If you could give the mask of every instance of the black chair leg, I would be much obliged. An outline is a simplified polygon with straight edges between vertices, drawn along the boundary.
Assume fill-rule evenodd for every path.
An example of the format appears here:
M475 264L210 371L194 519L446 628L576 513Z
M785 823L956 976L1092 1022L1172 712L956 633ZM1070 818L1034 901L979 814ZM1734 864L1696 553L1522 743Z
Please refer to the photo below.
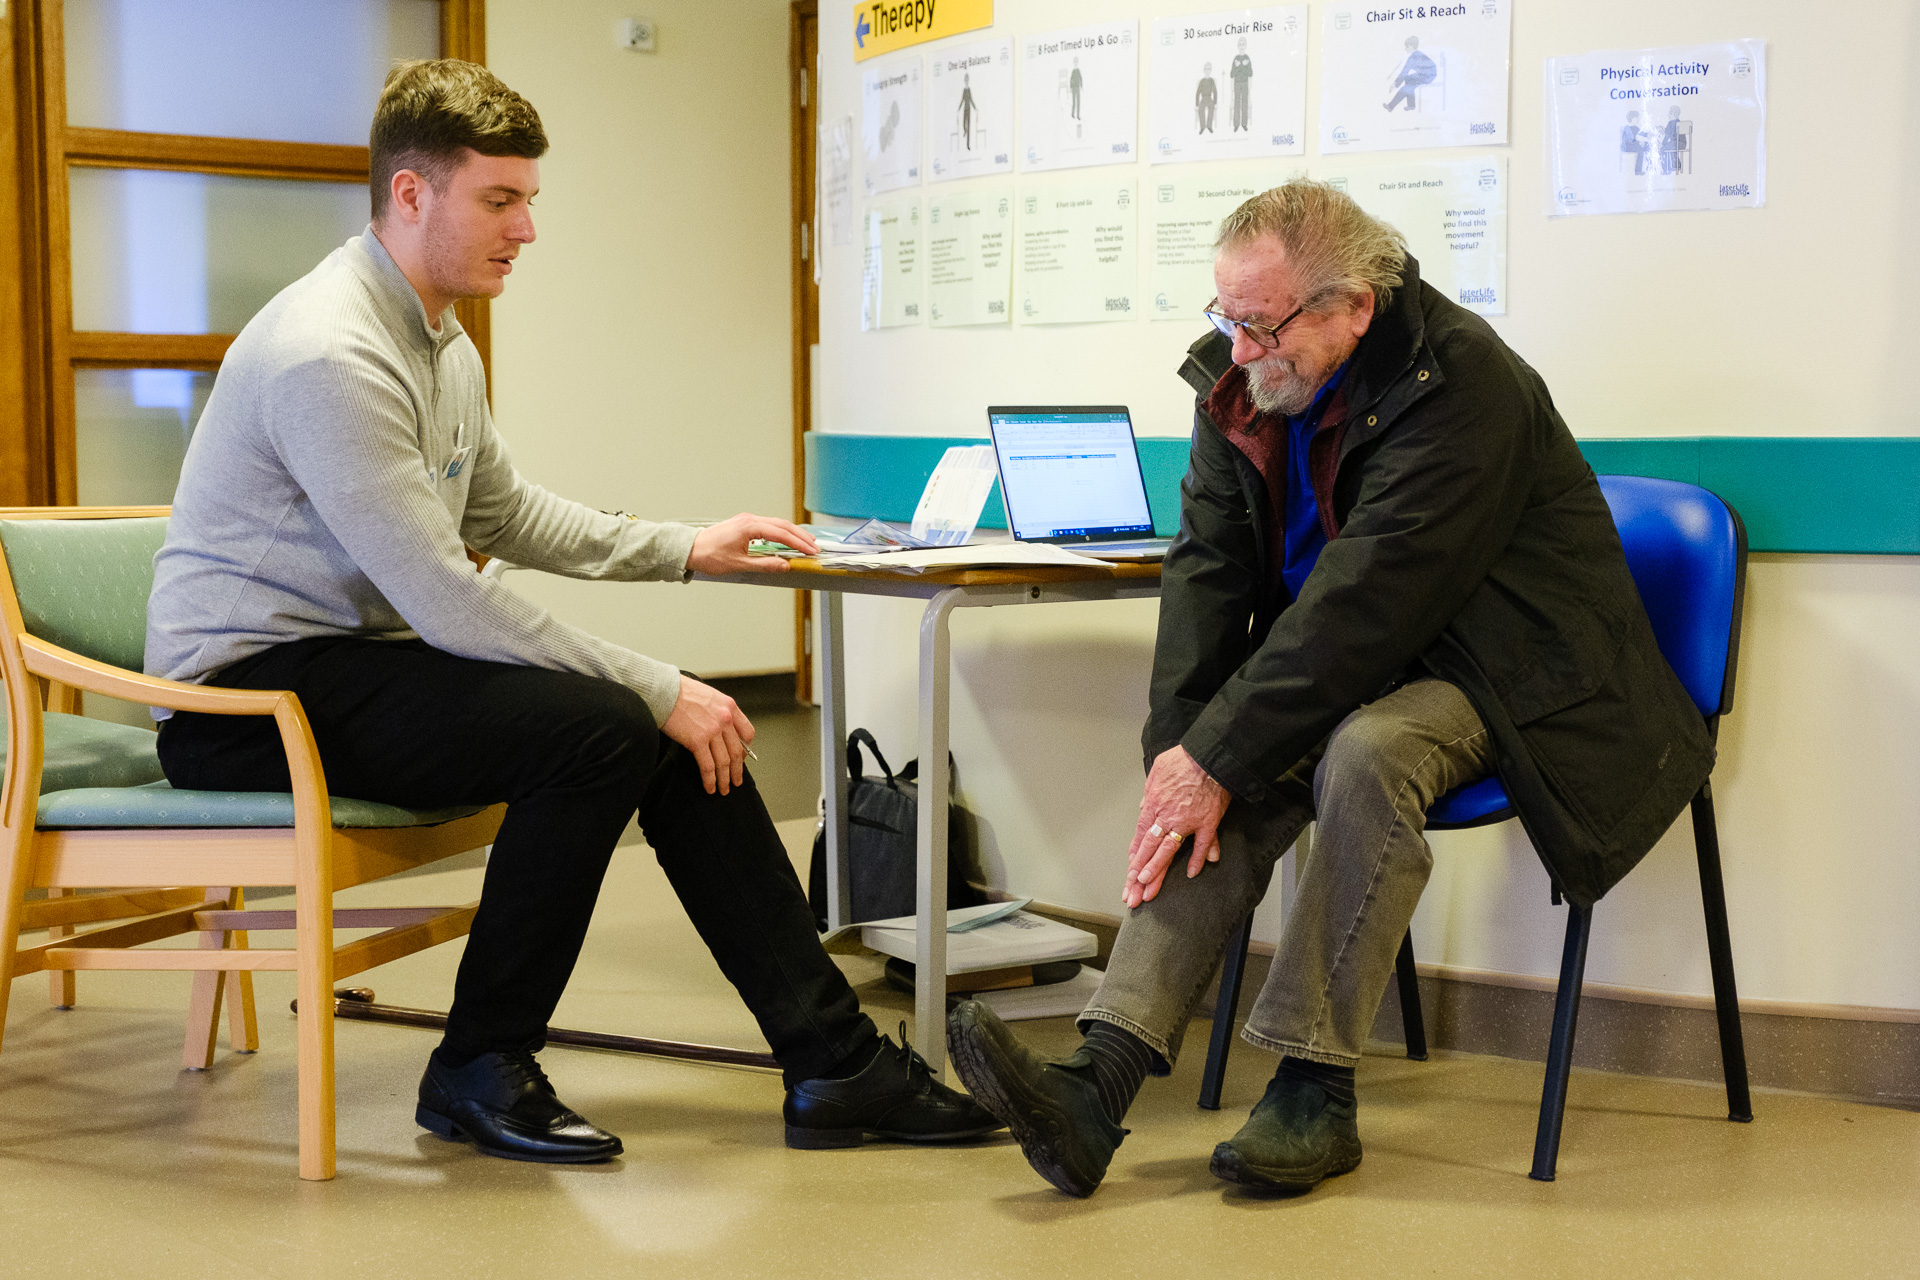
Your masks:
M1250 910L1241 926L1229 940L1222 963L1217 1000L1198 1105L1204 1109L1218 1111L1251 934L1253 914Z
M1426 1061L1429 1057L1410 930L1403 938L1396 962L1396 972L1406 1046L1406 1057L1416 1061Z
M1750 1122L1752 1118L1749 1083L1739 1012L1714 808L1709 784L1704 784L1692 802L1692 818L1700 876L1719 1035L1728 1100L1730 1121Z
M1554 1181L1590 930L1592 908L1570 903L1562 966L1557 994L1532 1168L1529 1177L1542 1181Z

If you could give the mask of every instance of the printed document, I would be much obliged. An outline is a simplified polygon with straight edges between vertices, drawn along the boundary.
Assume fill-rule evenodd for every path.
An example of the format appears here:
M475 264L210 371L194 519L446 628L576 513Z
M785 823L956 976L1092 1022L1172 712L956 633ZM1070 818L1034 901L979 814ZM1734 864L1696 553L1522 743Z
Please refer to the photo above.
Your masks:
M1605 51L1552 59L1546 63L1549 147L1548 213L1561 215L1759 207L1765 203L1765 43L1759 39L1650 49Z
M1304 154L1305 145L1307 5L1230 10L1208 14L1155 19L1152 33L1148 153L1154 163L1220 159L1239 159Z
M1331 164L1320 176L1345 190L1364 210L1400 230L1419 262L1422 278L1450 299L1481 315L1506 315L1507 207L1506 157L1500 155L1458 160L1409 160L1397 163Z
M1022 322L1035 324L1122 321L1136 315L1137 256L1134 184L1130 181L1030 189L1021 196L1019 287L1019 305Z
M922 109L921 57L914 54L875 63L862 71L862 132L865 192L870 196L921 183Z
M1213 265L1216 254L1214 246L1222 220L1244 201L1284 181L1288 174L1278 166L1264 169L1244 168L1194 178L1180 171L1155 173L1150 180L1151 262L1148 290L1151 319L1196 321L1215 294Z
M864 217L861 327L863 331L920 323L922 302L921 273L921 201L915 196L868 206Z
M1136 160L1138 72L1137 19L1124 19L1041 33L1022 38L1020 166L1027 171L1132 163Z
M1009 323L1010 315L1013 191L1006 185L992 185L957 194L931 196L928 202L927 238L929 322L935 327Z
M1320 6L1322 42L1320 154L1469 145L1504 145L1508 140L1511 0L1457 0L1450 4L1376 7L1344 0Z
M930 57L929 96L929 182L1010 172L1013 166L1014 133L1013 42L1009 37L966 44L937 52Z

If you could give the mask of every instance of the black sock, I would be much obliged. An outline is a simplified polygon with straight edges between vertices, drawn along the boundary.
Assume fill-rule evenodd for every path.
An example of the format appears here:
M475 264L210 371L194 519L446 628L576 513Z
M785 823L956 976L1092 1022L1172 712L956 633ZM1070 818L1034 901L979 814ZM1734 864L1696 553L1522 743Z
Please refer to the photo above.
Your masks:
M887 1042L876 1034L871 1040L849 1054L833 1067L820 1075L820 1079L846 1079L861 1074L878 1056Z
M1285 1055L1281 1061L1277 1074L1318 1084L1332 1100L1350 1105L1355 1103L1355 1069Z
M1093 1020L1082 1046L1090 1055L1102 1109L1111 1123L1118 1127L1150 1071L1155 1058L1154 1050L1138 1037L1117 1025L1101 1020Z
M476 1060L486 1050L476 1050L463 1047L451 1047L444 1042L433 1051L432 1058L448 1070L458 1071Z

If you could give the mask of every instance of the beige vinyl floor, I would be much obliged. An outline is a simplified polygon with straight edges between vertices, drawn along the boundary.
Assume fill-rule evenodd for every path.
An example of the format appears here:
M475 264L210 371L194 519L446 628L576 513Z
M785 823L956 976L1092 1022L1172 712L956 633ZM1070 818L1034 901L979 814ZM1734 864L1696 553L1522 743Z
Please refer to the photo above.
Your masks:
M1242 1046L1219 1114L1195 1108L1201 1053L1190 1053L1171 1080L1149 1082L1106 1185L1086 1202L1062 1197L1037 1180L1005 1137L948 1151L879 1145L835 1153L784 1149L775 1074L555 1048L543 1057L565 1100L626 1138L626 1157L605 1167L553 1168L487 1159L414 1128L411 1096L434 1033L348 1022L338 1024L340 1177L315 1185L295 1178L293 1029L287 974L260 979L261 1053L222 1053L209 1073L179 1071L185 975L82 974L78 1009L51 1011L40 975L16 983L0 1072L0 1277L703 1277L1676 1276L1920 1276L1920 1115L1789 1094L1760 1093L1753 1125L1728 1124L1717 1088L1583 1072L1575 1075L1557 1183L1526 1178L1540 1081L1538 1064L1443 1054L1421 1065L1381 1052L1360 1068L1364 1165L1303 1198L1258 1198L1213 1181L1205 1158L1259 1096L1272 1058ZM705 952L643 846L621 849L557 1026L765 1047ZM361 977L387 1003L444 1008L458 946L446 946ZM342 895L363 903L453 903L477 896L479 868L414 876ZM883 986L873 961L847 962L871 1011L890 1031L908 1004ZM1027 1024L1036 1040L1064 1047L1075 1038L1066 1019ZM798 852L810 824L782 824Z

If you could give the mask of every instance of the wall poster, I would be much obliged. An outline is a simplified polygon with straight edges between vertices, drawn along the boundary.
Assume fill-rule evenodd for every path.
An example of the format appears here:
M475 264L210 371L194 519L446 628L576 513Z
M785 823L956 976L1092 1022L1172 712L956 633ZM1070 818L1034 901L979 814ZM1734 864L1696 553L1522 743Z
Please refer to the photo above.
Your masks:
M1546 64L1550 171L1548 213L1561 215L1757 207L1765 204L1765 43L1759 39L1639 50L1602 51L1548 60Z
M1154 163L1304 154L1305 142L1307 6L1303 5L1243 9L1155 20L1152 31L1148 152Z

